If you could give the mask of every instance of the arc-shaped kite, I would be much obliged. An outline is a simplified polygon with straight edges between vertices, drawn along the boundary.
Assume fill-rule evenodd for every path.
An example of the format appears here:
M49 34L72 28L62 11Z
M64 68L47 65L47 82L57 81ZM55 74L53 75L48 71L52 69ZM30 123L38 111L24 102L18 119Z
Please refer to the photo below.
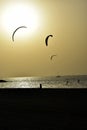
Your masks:
M46 46L48 46L48 39L49 37L53 37L53 35L48 35L45 40Z
M49 58L52 60L54 56L58 56L57 55L53 55Z
M14 36L17 30L21 28L28 28L25 26L21 26L17 28L16 28L12 35L12 41L14 41Z

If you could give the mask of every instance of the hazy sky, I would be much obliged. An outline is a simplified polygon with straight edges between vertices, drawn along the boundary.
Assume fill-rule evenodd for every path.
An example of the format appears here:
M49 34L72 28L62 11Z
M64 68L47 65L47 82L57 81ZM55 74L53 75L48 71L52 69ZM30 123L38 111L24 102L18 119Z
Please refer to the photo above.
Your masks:
M0 77L23 76L37 76L58 75L66 75L87 74L87 0L33 0L0 0ZM18 26L22 26L23 25L27 26L27 29L23 29L17 30L19 31L15 33L15 41L13 42L11 37L13 32ZM29 8L28 9L34 10L32 14L32 11L27 12L23 10L23 12L19 10L16 9L17 5L21 7L21 5L25 5L23 9ZM53 34L53 37L50 37L48 43L49 41L47 48L45 44L45 39L47 35ZM50 60L50 56L55 54L58 55L53 58L53 60ZM16 14L14 13L16 10ZM10 10L13 9L15 10Z

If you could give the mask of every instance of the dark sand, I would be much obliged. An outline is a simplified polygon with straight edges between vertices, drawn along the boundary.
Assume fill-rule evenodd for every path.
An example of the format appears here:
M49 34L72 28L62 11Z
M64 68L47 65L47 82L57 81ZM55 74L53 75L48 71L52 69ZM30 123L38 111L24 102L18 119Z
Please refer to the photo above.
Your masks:
M87 128L87 90L85 89L1 89L0 92L0 109L1 107L0 123L2 120L2 123L0 125L0 129L6 129L8 128L12 130L17 130L15 129L24 130L57 130L70 129L68 130L75 129L83 129ZM5 122L6 120L6 124Z

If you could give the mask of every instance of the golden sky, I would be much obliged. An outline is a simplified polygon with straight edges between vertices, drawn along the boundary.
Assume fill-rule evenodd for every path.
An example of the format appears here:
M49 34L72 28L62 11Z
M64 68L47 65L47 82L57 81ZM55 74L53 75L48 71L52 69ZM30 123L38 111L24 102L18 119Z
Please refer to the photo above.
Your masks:
M87 74L87 0L32 0L0 0L0 77L33 76L46 76L51 75L49 76L58 75L70 75L83 74ZM12 34L15 29L20 26L27 26L27 28L22 28L18 30L15 34L14 39L15 39L13 43L12 39ZM46 36L51 34L54 37L50 37L48 42L48 46L45 45L45 40ZM51 55L57 55L51 60L50 59Z

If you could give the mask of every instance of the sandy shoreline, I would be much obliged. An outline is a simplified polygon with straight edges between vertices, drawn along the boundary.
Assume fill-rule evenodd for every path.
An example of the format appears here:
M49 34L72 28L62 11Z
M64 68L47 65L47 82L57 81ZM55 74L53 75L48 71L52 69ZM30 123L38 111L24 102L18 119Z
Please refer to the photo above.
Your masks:
M25 128L28 129L39 129L43 130L53 129L53 130L61 128L70 128L68 129L75 128L87 128L86 115L87 117L87 108L86 104L87 94L87 90L85 89L1 89L0 94L0 99L3 104L1 106L3 114L1 117L3 121L7 119L3 117L6 115L8 119L10 128L16 128L16 127L24 130ZM19 124L17 126L15 123L15 122ZM4 125L2 124L1 124L2 126ZM8 121L7 124L8 126Z

